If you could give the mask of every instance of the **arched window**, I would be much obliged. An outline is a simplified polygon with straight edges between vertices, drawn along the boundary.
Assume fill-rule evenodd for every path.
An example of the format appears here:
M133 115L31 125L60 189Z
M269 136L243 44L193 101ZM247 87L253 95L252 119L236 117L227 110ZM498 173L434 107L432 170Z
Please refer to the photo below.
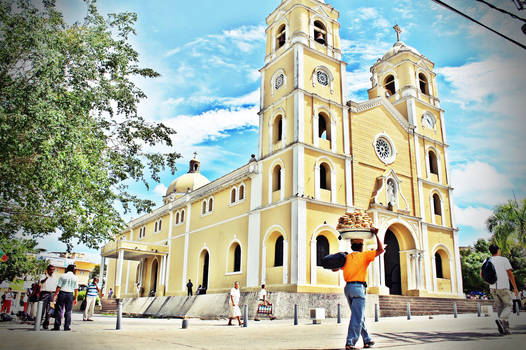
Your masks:
M324 257L329 254L329 242L328 240L325 236L321 235L317 237L316 236L317 265L318 266L322 266L321 262L322 262L323 257Z
M330 127L329 118L323 113L319 113L318 118L318 136L323 139L330 140Z
M283 119L281 115L279 115L275 118L273 128L273 142L275 143L282 140L283 134L282 136L283 128L283 124L282 126L283 120Z
M231 192L231 203L235 203L236 199L236 190L234 187Z
M428 153L430 173L438 175L438 162L437 157L434 152L430 150Z
M237 272L241 271L241 248L239 244L236 244L236 246L234 252L234 257L233 272Z
M327 32L325 26L322 22L317 20L318 21L314 21L314 37L315 41L323 45L326 45L327 39L326 34L327 36Z
M178 224L179 224L180 216L179 212L176 213L176 218L175 223Z
M207 207L207 203L206 200L202 202L202 214L205 214L206 212Z
M274 265L275 267L279 266L283 266L283 240L284 242L283 236L279 236L276 240L275 245Z
M436 278L444 278L443 270L442 265L442 260L441 255L437 252L436 251L434 258L435 257Z
M282 24L279 28L276 35L276 49L280 48L281 47L285 44L286 40L286 25L284 24Z
M395 81L393 75L388 75L384 80L384 88L385 88L387 93L388 93L387 97L391 96L395 94Z
M418 77L419 79L419 83L420 91L425 94L429 94L428 86L428 82L426 77L423 73L419 73Z
M244 198L244 194L245 186L243 185L242 184L239 188L239 200L243 200Z
M439 195L435 193L436 194L433 194L434 213L436 215L442 215L441 210L441 201Z
M273 186L272 185L273 191L275 191L281 190L281 167L280 165L276 165L273 171L273 178L272 182Z
M322 189L329 190L331 189L330 178L330 167L325 163L321 163L319 167L320 183L320 188Z
M181 212L181 217L180 221L181 223L184 222L184 218L185 212L183 209Z
M209 199L209 203L208 207L209 207L208 211L211 212L213 211L213 198L211 198Z

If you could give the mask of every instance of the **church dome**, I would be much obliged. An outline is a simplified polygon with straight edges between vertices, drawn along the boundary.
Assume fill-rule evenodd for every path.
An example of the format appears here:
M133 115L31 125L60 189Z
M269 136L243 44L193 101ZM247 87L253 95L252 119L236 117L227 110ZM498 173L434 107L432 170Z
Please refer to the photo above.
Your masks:
M169 186L166 192L166 196L173 194L177 197L184 195L188 191L192 191L205 185L211 182L204 176L199 172L200 164L196 159L191 159L190 164L189 171L175 179Z
M422 55L414 48L406 44L402 41L397 41L393 46L382 58L384 60L393 56L399 53L400 52L412 52L417 55L420 56Z

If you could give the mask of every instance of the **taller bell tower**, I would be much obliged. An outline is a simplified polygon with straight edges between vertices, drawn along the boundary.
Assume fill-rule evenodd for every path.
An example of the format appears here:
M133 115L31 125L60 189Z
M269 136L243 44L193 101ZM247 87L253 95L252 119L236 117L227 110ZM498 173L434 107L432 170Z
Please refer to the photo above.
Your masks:
M334 221L342 211L352 206L351 161L350 153L348 109L346 105L346 63L341 60L339 12L324 1L314 0L283 0L277 8L267 17L265 65L261 68L261 84L259 148L259 157L263 163L262 205L272 206L290 201L290 249L291 259L289 284L306 284L308 271L307 264L307 238L307 211L314 210L320 213L320 224ZM334 211L335 219L323 213Z

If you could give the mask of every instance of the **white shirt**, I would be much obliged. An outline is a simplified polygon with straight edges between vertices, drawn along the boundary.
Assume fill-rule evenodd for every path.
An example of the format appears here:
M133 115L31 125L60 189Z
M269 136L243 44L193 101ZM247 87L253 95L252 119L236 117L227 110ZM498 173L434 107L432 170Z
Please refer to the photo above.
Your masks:
M497 280L496 284L489 285L491 289L509 289L510 286L507 271L513 269L509 261L506 257L498 256L493 256L489 259L493 264L496 270Z
M65 274L64 274L58 279L57 286L61 288L60 291L67 292L72 292L77 289L78 289L78 277L70 271Z
M258 301L261 300L267 300L267 291L265 289L261 289L258 295Z
M230 292L230 294L232 297L234 304L237 305L239 304L240 294L240 290L233 287Z
M47 280L43 283L41 283L41 291L51 292L55 292L57 285L57 280L58 280L57 276L54 272L53 275L49 276L47 272L39 277L39 282L43 280L47 277Z
M8 301L8 300L12 300L14 296L13 296L12 292L6 292L5 296L5 300Z

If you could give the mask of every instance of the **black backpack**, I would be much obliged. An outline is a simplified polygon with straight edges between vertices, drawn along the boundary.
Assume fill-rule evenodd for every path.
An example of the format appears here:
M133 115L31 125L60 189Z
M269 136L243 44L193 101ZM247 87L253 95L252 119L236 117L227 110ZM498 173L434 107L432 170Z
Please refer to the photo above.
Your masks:
M497 277L496 270L493 263L491 261L488 257L482 265L481 270L481 276L484 281L489 284L495 284L497 281Z

